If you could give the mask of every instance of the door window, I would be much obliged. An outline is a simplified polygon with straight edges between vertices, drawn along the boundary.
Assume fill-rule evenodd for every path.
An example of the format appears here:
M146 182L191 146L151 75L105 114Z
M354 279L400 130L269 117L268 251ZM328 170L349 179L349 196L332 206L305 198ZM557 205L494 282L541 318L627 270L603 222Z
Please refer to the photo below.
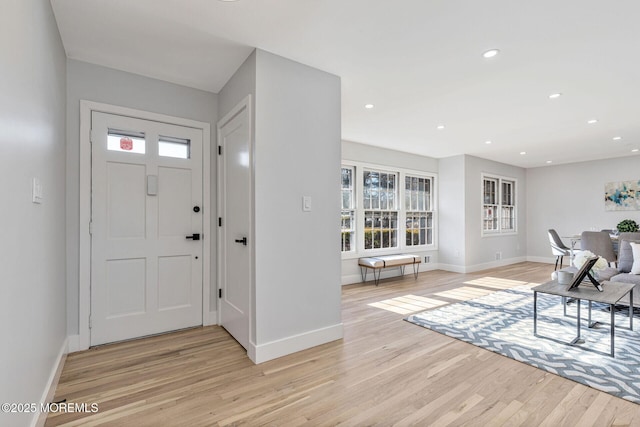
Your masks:
M111 151L115 151L140 154L145 154L146 150L145 143L145 134L142 132L134 132L111 129L108 130L107 145L107 149Z
M190 159L190 140L170 137L160 136L158 144L158 152L159 156L186 159Z

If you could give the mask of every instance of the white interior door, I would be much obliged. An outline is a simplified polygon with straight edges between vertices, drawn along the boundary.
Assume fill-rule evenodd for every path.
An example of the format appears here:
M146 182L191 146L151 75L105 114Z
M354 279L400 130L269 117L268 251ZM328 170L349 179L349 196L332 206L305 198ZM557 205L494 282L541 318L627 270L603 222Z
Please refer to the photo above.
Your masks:
M197 238L203 227L202 212L202 130L93 111L92 118L91 287L91 346L154 334L202 324L202 263L203 241Z
M218 140L221 147L219 158L219 208L221 220L219 247L219 284L221 293L220 302L220 324L247 350L249 341L251 296L250 292L252 271L251 262L252 245L251 226L252 211L251 194L251 179L252 169L250 111L248 102L218 123Z

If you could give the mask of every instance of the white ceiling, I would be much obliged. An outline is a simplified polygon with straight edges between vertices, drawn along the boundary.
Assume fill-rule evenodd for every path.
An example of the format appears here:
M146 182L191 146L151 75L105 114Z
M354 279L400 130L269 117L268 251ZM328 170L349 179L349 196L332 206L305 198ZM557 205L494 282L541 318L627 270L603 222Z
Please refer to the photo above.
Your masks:
M342 139L440 158L464 153L524 167L544 166L549 159L555 164L629 155L640 146L640 3L636 0L481 0L240 0L233 2L212 0L51 0L68 57L217 93L255 46L342 77ZM489 48L500 48L500 56L487 60L481 54ZM562 97L551 101L549 94L561 91ZM595 124L586 124L592 117L600 120ZM368 103L376 105L372 110L363 108ZM440 124L447 126L443 131L435 128Z

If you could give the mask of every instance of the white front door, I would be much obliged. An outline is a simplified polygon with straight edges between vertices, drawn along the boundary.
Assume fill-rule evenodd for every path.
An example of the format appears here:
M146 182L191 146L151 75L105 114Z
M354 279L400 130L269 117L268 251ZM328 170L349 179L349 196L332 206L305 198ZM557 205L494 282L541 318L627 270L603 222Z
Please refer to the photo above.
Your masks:
M91 315L90 319L91 345L95 345L154 334L202 324L203 314L202 303L203 241L198 238L203 229L202 130L105 113L92 112L91 274Z
M220 324L247 350L249 343L250 308L250 291L252 271L251 260L251 252L253 245L251 234L252 206L251 199L251 176L252 172L250 103L246 101L218 123L218 140L221 148L218 165L219 169L219 210L221 221L219 240L219 283L221 295L220 302Z

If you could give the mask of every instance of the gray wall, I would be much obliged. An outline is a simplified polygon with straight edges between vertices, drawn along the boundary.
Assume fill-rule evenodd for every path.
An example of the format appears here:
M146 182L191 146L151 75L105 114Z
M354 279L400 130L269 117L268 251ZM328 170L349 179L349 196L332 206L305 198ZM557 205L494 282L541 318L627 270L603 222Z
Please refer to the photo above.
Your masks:
M255 122L256 110L255 106L256 90L256 50L254 50L225 85L218 95L218 102L219 120L223 119L229 112L247 96L251 94L251 110L252 146L255 146ZM255 245L251 245L252 255L252 274L250 288L250 299L252 308L256 306L255 295ZM250 312L250 326L249 337L251 342L255 344L256 319L254 313ZM256 214L252 213L252 229L249 237L254 236L255 231L254 227L255 215ZM252 194L252 200L255 200L255 194Z
M414 170L432 174L438 174L439 168L437 159L388 149L347 141L342 141L342 160L360 162ZM356 283L362 281L358 264L358 257L342 259L342 284ZM424 271L433 268L438 262L438 251L412 251L415 255L419 255L424 259L424 255L429 255L431 265L421 264L420 271ZM382 270L381 277L389 277L398 275L397 269ZM436 200L440 192L441 177L437 176L435 185L436 189ZM436 240L440 243L440 236L436 228L435 233ZM405 269L405 275L413 274L413 269ZM368 274L367 280L373 280L372 275ZM335 248L340 248L339 243Z
M40 402L51 374L56 367L58 358L66 349L65 240L65 56L49 1L43 0L4 0L0 17L0 129L0 195L2 202L0 210L0 260L0 335L3 341L0 356L0 402ZM35 414L8 414L0 412L0 426L29 425ZM34 176L42 182L44 199L42 204L33 204L31 190Z
M336 326L341 333L341 303L339 237L338 233L325 233L329 229L334 229L340 221L340 78L257 49L247 59L221 91L219 95L219 109L221 118L248 95L252 95L253 151L253 210L254 228L251 330L249 354L260 361L322 343L322 339L335 339ZM312 212L302 212L302 196L312 196ZM330 328L335 334L331 337L313 332ZM322 266L311 274L310 260Z
M433 266L421 265L421 271L437 268L461 272L473 271L520 261L526 259L527 219L527 201L526 197L527 179L525 169L513 166L466 155L436 159L344 141L342 145L342 159L418 170L437 174L437 251L419 252L421 256L430 255ZM481 210L482 206L481 187L482 173L513 178L517 179L517 210L518 232L514 235L482 237L481 230ZM347 258L342 260L342 284L360 282L357 258ZM397 275L397 272L383 272L383 277ZM502 259L497 261L495 257L496 252L500 252Z
M263 51L257 50L256 94L255 159L256 341L258 345L341 324L340 254L339 250L339 233L326 231L337 229L340 219L341 88L338 77ZM302 212L302 196L312 196L312 212Z
M553 260L547 236L547 230L554 227L561 237L578 234L586 230L614 229L619 221L627 218L633 219L640 224L640 211L605 211L604 198L605 183L640 179L640 156L636 156L527 169L527 180L528 227L527 254L529 259L538 261ZM569 245L568 239L564 239L565 244Z
M195 120L212 124L211 143L215 147L217 112L217 95L210 93L100 66L72 60L67 60L67 145L66 149L67 173L66 179L67 191L67 290L68 324L69 335L78 334L79 297L79 188L80 100L87 100ZM216 248L214 239L211 239L211 279L212 311L217 306L213 296L216 294L215 271ZM211 192L212 212L216 210L216 150L211 150L211 175L212 179Z
M460 155L447 158L439 159L439 215L439 227L440 241L438 258L441 268L446 268L452 270L459 270L465 267L465 237L466 231L465 224L465 155Z
M219 119L221 119L228 113L248 95L252 95L254 99L252 99L252 110L255 110L256 74L256 50L254 50L247 58L244 62L225 85L218 95L218 103ZM252 114L252 119L256 116ZM256 121L252 120L253 125Z
M522 168L466 155L465 160L465 193L466 197L465 212L466 234L465 263L468 271L484 268L496 263L495 254L501 251L502 261L497 264L504 264L518 260L523 260L526 256L527 228L527 181L526 170ZM517 179L516 198L517 224L517 234L482 237L481 232L482 225L481 216L482 208L481 185L482 173L513 178Z

